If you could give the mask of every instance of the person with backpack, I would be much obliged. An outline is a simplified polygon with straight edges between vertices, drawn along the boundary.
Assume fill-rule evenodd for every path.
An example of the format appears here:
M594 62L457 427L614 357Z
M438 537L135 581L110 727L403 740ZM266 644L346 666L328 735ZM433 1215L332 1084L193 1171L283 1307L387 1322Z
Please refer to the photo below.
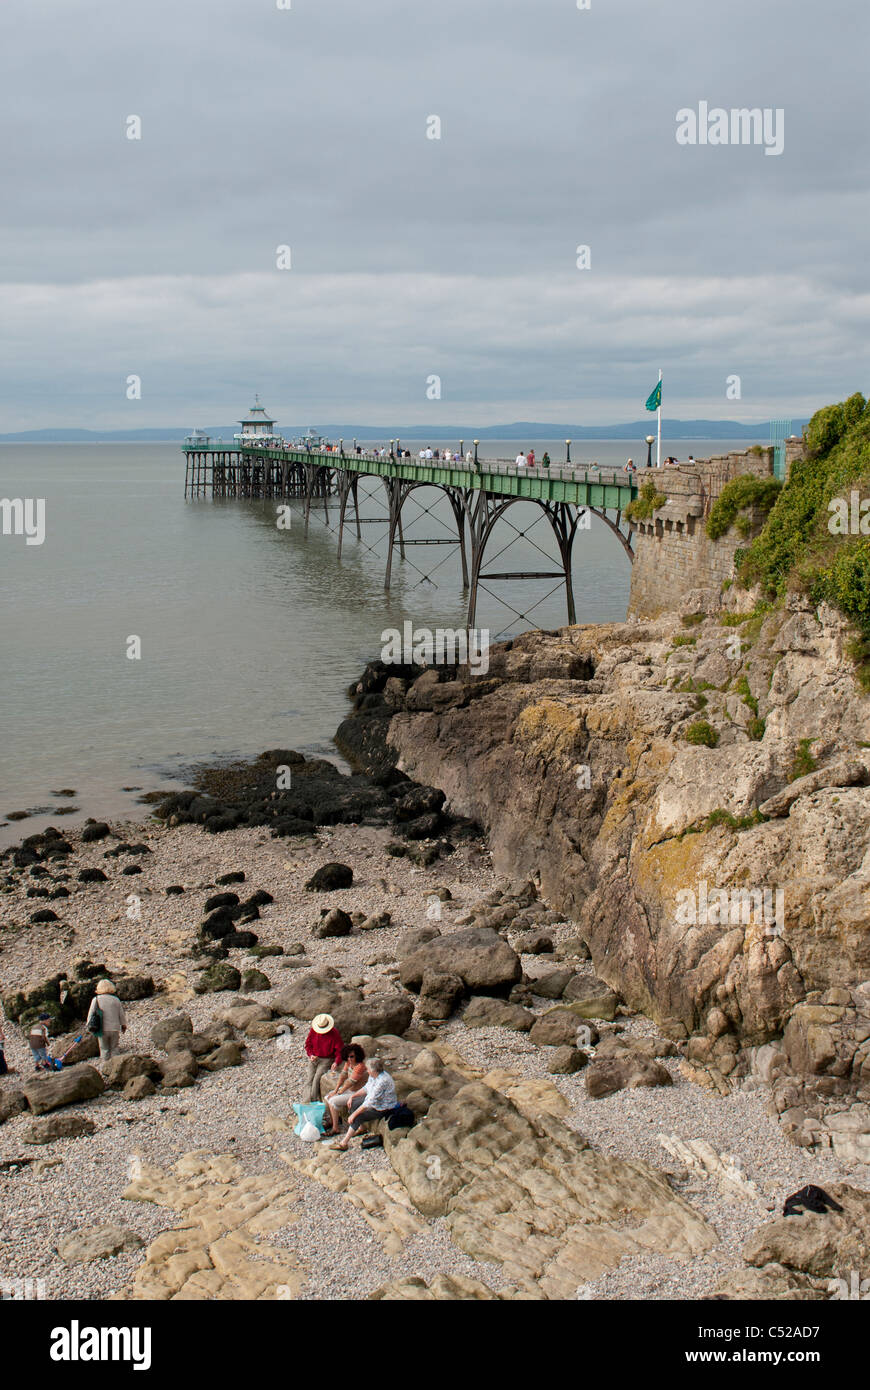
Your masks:
M108 1060L119 1051L120 1034L127 1031L127 1018L123 1005L116 995L114 983L107 979L103 979L98 982L87 1018L87 1029L98 1038L101 1062Z
M51 1015L47 1013L41 1013L36 1022L31 1024L28 1035L28 1043L36 1071L45 1070L49 1062L48 1046L49 1042L48 1025L51 1021Z

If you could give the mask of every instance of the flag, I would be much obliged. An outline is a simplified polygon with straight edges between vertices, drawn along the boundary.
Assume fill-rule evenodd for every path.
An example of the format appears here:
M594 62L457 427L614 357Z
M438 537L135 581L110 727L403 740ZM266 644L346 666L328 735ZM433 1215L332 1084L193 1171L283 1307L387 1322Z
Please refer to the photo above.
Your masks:
M655 411L659 409L661 405L662 382L660 380L653 391L648 398L645 404L645 408L649 411Z

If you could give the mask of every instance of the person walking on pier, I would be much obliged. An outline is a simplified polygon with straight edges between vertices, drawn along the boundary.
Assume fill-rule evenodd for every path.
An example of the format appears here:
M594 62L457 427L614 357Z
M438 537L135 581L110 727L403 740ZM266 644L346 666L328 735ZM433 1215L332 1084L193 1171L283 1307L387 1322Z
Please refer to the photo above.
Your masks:
M527 459L527 463L528 467L535 467L536 465L535 454L534 449L531 449L528 454Z
M541 466L546 469L549 469L551 461L548 451L545 451L542 457Z
M516 457L515 464L518 468L525 468L527 464L527 459L525 453L521 451Z

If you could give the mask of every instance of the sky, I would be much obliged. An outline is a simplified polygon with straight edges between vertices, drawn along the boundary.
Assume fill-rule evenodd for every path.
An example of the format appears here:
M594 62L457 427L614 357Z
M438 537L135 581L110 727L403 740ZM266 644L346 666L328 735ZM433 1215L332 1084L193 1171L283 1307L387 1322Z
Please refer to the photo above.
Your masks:
M518 419L596 424L636 419L662 368L667 416L752 421L805 415L870 384L866 58L870 12L856 0L588 0L421 0L4 0L0 9L0 433L65 425L98 429L205 425L243 415L256 391L279 424L490 425ZM700 107L779 109L782 153L767 155L763 144L678 144L679 112ZM577 268L579 246L588 247L588 268Z

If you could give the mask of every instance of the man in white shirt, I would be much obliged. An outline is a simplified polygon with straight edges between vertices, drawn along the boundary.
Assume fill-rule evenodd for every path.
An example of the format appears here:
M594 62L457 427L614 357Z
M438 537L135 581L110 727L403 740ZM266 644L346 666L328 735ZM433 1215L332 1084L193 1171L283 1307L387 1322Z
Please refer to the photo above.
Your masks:
M369 1078L362 1090L353 1094L348 1107L348 1128L342 1139L329 1147L343 1152L348 1149L350 1141L364 1124L377 1121L399 1105L393 1079L380 1059L374 1058L367 1062Z
M515 462L517 467L525 468L527 464L527 459L525 453L521 452L517 456Z

